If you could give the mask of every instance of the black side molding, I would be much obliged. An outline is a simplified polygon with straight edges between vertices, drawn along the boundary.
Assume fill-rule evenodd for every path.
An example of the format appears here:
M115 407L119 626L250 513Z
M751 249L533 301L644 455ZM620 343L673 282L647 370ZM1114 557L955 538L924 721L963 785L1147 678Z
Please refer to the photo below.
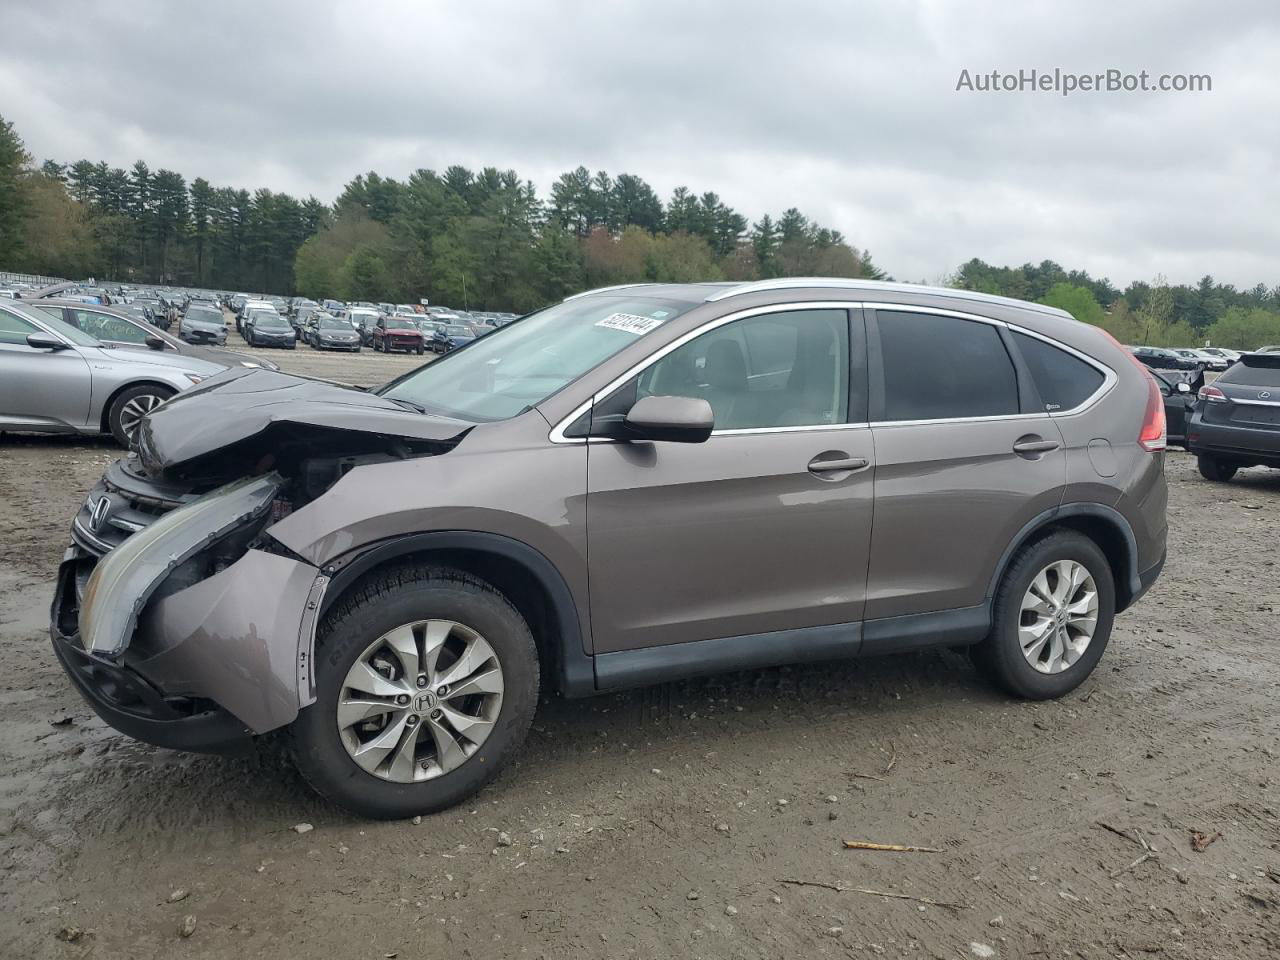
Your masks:
M520 564L548 595L555 615L558 646L556 651L558 688L565 697L587 696L597 691L593 659L584 652L582 631L576 607L568 586L556 567L541 553L523 542L495 534L476 531L437 531L407 535L368 546L346 561L331 562L322 569L332 577L326 592L320 616L363 573L391 559L427 550L464 550L495 555Z
M1121 612L1133 603L1144 591L1138 568L1137 540L1127 519L1118 510L1103 504L1082 502L1063 504L1045 511L1026 523L1009 544L997 564L986 594L987 604L991 603L1007 568L1015 553L1041 529L1058 520L1084 516L1101 520L1120 536L1124 555L1123 568L1115 571L1117 600L1116 613Z
M607 691L697 676L805 662L894 653L936 646L970 645L986 638L991 624L989 603L969 607L866 621L704 640L596 655L597 689Z
M802 662L854 657L861 646L862 623L847 623L665 645L596 655L597 688L602 691L645 685L683 678Z
M970 645L984 640L991 628L990 604L984 603L975 606L871 620L864 623L862 655L888 654L941 645Z

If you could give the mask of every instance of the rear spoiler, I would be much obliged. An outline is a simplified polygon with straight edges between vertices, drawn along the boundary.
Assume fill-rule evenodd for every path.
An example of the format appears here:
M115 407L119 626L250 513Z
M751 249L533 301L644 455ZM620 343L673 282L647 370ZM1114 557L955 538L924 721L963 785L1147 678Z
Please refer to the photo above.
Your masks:
M1270 352L1266 353L1246 353L1241 356L1240 362L1249 367L1262 368L1280 368L1280 352Z

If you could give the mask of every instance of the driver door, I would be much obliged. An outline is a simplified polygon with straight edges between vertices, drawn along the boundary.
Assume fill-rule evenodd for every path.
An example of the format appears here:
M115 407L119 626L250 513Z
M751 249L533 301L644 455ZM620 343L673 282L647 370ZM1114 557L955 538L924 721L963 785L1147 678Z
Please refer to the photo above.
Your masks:
M592 415L593 431L624 414L637 399L649 395L697 396L708 400L716 419L713 434L703 443L649 442L593 442L588 444L587 528L593 644L596 654L705 640L744 637L817 626L852 625L846 634L856 639L864 606L872 512L873 440L866 424L864 331L860 310L794 307L718 324L666 354L595 406ZM798 642L780 636L765 642Z

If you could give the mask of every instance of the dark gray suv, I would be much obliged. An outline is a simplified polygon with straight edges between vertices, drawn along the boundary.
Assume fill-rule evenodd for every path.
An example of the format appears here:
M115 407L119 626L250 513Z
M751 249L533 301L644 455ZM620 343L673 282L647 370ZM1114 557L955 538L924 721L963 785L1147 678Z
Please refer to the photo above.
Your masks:
M402 817L450 806L478 790L521 746L542 686L573 696L719 671L943 645L969 647L977 667L1014 696L1060 697L1084 681L1105 651L1115 614L1133 604L1157 577L1165 558L1164 410L1160 394L1146 370L1104 333L1056 309L956 290L848 280L795 279L743 284L637 285L591 291L526 317L371 393L267 370L228 370L170 401L142 422L136 452L112 465L76 516L53 607L53 646L71 679L105 720L133 737L175 748L221 751L283 728L297 766L321 794L370 817Z

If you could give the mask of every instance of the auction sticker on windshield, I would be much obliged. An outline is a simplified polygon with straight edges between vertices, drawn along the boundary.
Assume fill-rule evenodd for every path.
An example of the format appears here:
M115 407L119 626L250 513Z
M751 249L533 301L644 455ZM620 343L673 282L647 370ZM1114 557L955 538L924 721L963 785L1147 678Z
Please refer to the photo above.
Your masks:
M624 331L638 336L648 333L664 322L663 318L650 317L620 313L614 313L597 322L595 326Z

